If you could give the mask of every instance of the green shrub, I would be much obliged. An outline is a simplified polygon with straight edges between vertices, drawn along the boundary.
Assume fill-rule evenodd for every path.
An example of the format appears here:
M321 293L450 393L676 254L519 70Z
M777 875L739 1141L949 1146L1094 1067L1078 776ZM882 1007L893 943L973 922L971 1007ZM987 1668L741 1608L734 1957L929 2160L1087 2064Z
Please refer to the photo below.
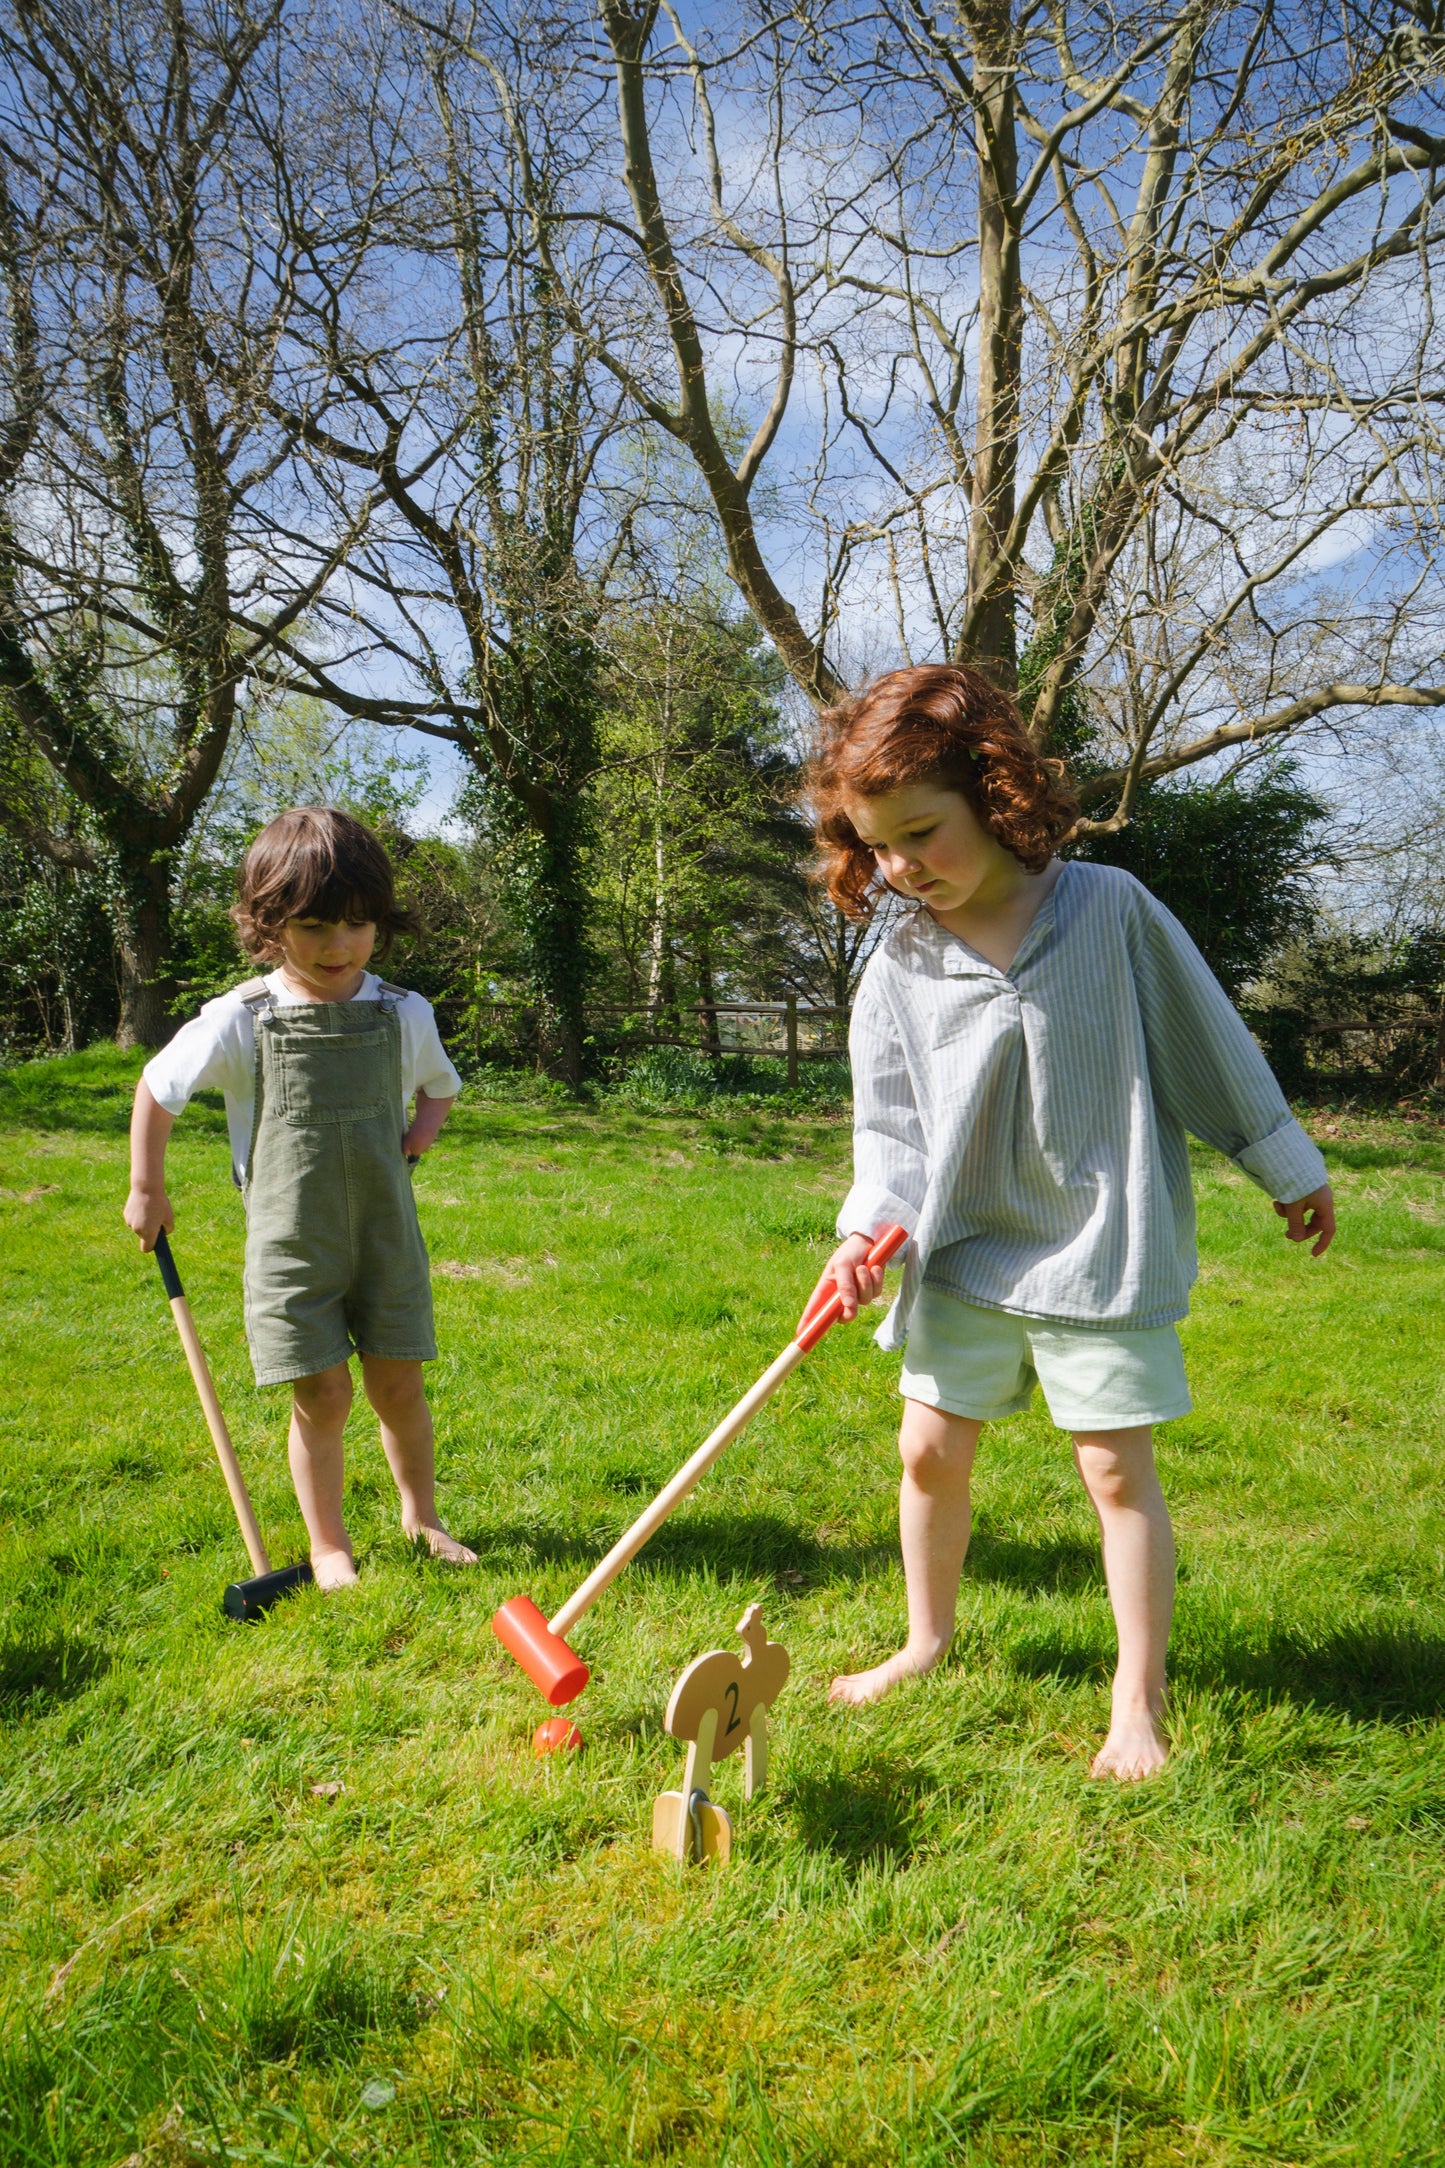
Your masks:
M661 1047L652 1049L631 1061L609 1095L615 1102L648 1110L672 1107L695 1108L706 1104L719 1094L719 1064L713 1058L681 1048Z
M527 1105L570 1103L576 1096L564 1083L533 1068L524 1068L505 1063L469 1060L453 1044L449 1050L454 1063L464 1080L466 1096L473 1101L489 1101Z
M1294 766L1285 760L1248 778L1231 777L1219 782L1174 779L1141 789L1130 825L1117 833L1085 839L1069 855L1122 867L1141 881L1182 923L1232 998L1262 969L1283 943L1306 932L1316 915L1311 876L1321 860L1319 832L1328 808L1297 781Z
M1421 929L1395 940L1332 928L1284 947L1246 997L1242 1009L1286 1091L1395 1099L1404 1094L1435 1093L1441 1089L1441 1036L1439 1022L1445 978L1445 944L1438 933Z
M632 1059L606 1096L610 1101L648 1111L696 1109L722 1099L735 1103L763 1101L793 1110L835 1106L851 1097L851 1073L846 1056L822 1057L800 1062L797 1085L788 1086L786 1061L779 1055L730 1052L715 1057L686 1048L654 1048Z

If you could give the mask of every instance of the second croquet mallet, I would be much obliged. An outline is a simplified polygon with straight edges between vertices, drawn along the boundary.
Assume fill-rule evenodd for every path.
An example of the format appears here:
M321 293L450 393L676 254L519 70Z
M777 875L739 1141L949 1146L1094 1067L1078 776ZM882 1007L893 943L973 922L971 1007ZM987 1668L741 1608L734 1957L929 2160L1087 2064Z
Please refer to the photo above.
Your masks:
M574 1701L589 1681L589 1668L569 1647L565 1636L690 1492L708 1469L843 1313L842 1297L836 1292L810 1305L793 1339L549 1621L527 1595L517 1595L499 1608L492 1620L493 1631L554 1708ZM897 1224L880 1232L865 1260L873 1268L885 1266L908 1241L908 1230Z
M223 1608L232 1618L248 1620L259 1618L282 1597L313 1581L313 1568L305 1562L275 1569L271 1566L165 1230L156 1233L153 1250L189 1368L253 1570L251 1579L230 1584L223 1594Z

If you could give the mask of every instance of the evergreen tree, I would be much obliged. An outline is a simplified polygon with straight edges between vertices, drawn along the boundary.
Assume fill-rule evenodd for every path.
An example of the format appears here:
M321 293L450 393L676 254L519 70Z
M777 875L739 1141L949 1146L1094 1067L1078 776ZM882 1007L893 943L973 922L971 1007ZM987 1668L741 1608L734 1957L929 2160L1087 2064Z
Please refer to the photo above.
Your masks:
M1310 877L1322 862L1319 831L1329 809L1300 781L1294 763L1282 763L1214 783L1177 779L1144 787L1136 798L1131 824L1114 833L1088 837L1072 847L1072 857L1120 866L1132 873L1178 917L1232 997L1259 973L1275 950L1308 927L1316 911Z

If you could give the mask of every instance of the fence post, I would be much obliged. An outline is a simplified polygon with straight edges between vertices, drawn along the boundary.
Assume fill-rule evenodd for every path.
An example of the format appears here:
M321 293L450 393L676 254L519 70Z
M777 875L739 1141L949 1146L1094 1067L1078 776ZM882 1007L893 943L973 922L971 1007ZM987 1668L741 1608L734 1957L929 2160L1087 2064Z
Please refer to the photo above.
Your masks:
M789 993L786 998L786 1025L787 1081L790 1088L798 1084L798 1031L797 998L796 993Z

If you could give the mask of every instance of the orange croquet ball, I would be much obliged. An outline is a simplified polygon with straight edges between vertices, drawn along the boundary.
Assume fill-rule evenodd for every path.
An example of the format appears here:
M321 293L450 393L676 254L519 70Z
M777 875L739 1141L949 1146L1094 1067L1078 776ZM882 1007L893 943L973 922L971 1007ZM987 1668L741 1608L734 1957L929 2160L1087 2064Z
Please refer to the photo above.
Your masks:
M533 1734L533 1750L538 1757L562 1751L576 1751L582 1749L584 1742L580 1731L567 1716L556 1716L541 1723Z

